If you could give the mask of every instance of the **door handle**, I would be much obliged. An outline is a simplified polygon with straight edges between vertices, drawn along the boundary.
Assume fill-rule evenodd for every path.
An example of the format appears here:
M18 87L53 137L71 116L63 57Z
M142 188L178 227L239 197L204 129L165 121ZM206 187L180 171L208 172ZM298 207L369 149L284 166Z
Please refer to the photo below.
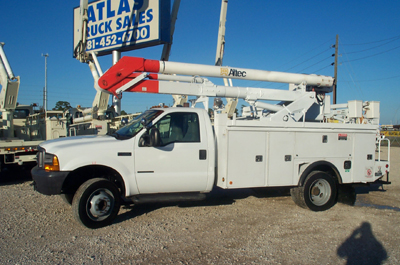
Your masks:
M199 150L199 160L206 160L207 158L207 150Z

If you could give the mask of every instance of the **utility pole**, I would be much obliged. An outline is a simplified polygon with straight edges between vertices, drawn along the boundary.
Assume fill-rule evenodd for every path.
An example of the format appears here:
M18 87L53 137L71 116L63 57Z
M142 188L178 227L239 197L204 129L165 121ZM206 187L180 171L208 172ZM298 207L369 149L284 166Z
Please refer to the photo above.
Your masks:
M339 36L337 33L336 37L335 50L335 54L334 71L334 78L333 95L333 104L336 104L337 96L337 76L338 58L338 42Z
M118 97L113 96L113 102L112 104L114 107L115 112L119 115L121 114L121 99L117 98ZM116 50L113 50L112 53L112 64L115 65L121 58L121 52Z
M43 57L45 57L45 82L44 93L43 106L45 113L47 110L47 57L50 56L46 53L47 54L42 54Z

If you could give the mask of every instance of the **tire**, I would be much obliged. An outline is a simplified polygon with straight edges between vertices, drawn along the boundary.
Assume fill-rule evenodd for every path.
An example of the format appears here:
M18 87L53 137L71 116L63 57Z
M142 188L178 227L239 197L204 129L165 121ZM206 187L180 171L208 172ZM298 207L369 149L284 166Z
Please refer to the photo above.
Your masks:
M72 206L73 215L80 224L89 228L94 229L106 226L112 223L119 211L120 205L120 193L116 185L106 179L96 178L95 179L91 179L82 184L77 191L73 199Z
M65 203L71 206L72 204L73 199L74 195L75 194L60 194L60 196Z
M296 188L291 188L290 191L291 197L293 201L294 201L296 205L300 206L300 207L308 209L307 205L305 204L304 197L304 187L294 187Z
M312 171L307 177L302 187L298 187L291 189L291 195L294 202L301 207L309 209L313 211L324 211L330 208L336 204L337 198L337 184L333 177L326 173L321 171Z

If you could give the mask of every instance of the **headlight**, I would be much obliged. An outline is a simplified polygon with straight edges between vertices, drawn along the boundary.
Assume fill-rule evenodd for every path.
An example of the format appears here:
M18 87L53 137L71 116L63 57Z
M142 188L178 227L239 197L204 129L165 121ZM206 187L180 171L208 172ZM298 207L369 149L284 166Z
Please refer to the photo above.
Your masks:
M59 162L57 156L56 156L52 154L46 153L44 157L44 169L47 171L59 171Z

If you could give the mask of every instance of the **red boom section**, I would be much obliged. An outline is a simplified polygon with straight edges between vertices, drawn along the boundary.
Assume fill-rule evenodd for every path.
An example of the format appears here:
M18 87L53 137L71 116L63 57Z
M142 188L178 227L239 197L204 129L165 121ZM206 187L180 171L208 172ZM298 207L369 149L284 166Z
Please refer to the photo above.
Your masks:
M117 96L116 90L129 82L140 74L140 72L145 72L158 73L160 69L160 62L156 60L148 60L143 58L133 57L123 57L113 66L105 73L100 77L98 83L101 88L107 90ZM142 80L130 88L124 91L137 92L154 93L158 93L158 81ZM152 79L157 79L157 75L151 73L148 77Z

